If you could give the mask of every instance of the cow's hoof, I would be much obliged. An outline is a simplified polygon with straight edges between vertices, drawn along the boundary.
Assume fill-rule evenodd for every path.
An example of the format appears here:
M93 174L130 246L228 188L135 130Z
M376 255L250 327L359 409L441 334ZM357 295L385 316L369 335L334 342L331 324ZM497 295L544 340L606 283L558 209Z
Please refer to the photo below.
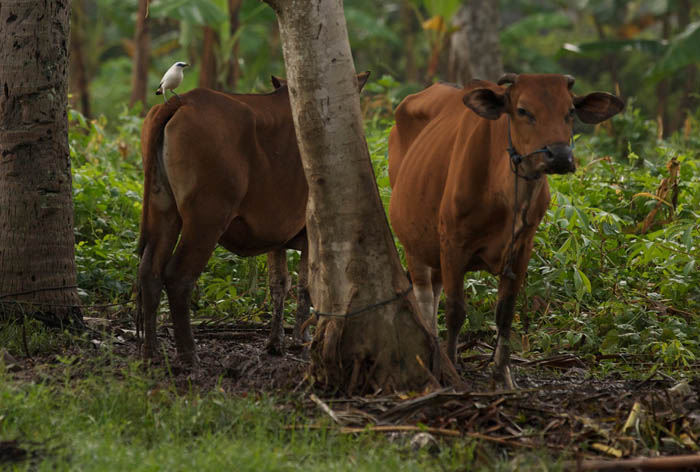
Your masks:
M197 367L200 362L199 358L195 351L190 351L192 352L179 353L175 359L177 363L183 366L190 367Z
M142 356L142 360L146 363L152 363L157 362L160 358L157 348L148 347L144 345L141 351Z
M309 329L307 328L302 332L301 333L301 328L300 326L298 330L295 326L294 335L294 340L300 344L305 345L303 344L309 343L312 339L312 338L309 332Z
M269 339L265 347L266 350L269 354L277 356L282 356L284 353L284 345L282 340L275 340Z
M516 390L519 388L517 384L513 379L511 371L510 366L506 366L499 369L498 366L494 366L494 372L493 379L496 385L494 386L507 390Z

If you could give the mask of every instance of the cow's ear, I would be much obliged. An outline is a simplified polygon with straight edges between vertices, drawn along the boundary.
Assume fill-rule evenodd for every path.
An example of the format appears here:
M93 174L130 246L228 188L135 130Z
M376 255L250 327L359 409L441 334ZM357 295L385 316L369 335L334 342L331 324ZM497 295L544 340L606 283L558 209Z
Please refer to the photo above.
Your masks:
M466 93L463 98L463 103L480 116L490 120L497 120L506 110L506 99L504 95L496 92L488 88L479 88Z
M277 77L273 75L271 75L271 81L275 89L278 89L286 85L287 85L287 80L282 78Z
M370 75L370 71L366 71L356 75L357 82L358 86L358 91L361 91L368 80Z
M578 116L583 122L591 124L597 124L611 117L620 112L624 109L624 102L616 96L605 92L594 92L586 95L574 98L574 105Z

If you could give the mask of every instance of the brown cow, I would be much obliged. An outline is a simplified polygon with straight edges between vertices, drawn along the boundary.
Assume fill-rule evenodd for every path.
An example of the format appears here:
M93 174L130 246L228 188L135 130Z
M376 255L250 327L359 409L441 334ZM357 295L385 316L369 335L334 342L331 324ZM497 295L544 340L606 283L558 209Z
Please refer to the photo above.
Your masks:
M620 112L624 106L620 99L607 93L597 92L579 97L572 95L573 77L560 75L524 75L506 74L497 83L475 80L462 89L439 83L404 100L396 110L396 123L389 137L389 174L392 191L390 217L394 231L403 245L416 296L427 325L437 335L436 316L443 283L446 295L447 349L451 360L456 360L457 337L465 318L464 275L466 271L485 270L499 277L496 317L498 336L494 360L494 379L510 388L514 387L509 366L509 340L516 296L524 280L536 230L548 207L550 196L546 174L574 172L575 168L571 144L574 115L587 123L598 123Z
M168 295L178 355L184 362L196 362L195 346L188 314L191 291L217 244L239 255L250 256L267 253L273 312L268 350L279 354L283 348L282 314L284 298L289 288L285 248L301 249L302 253L299 271L300 280L295 332L297 338L305 336L301 329L309 310L305 216L308 191L296 139L286 81L272 77L276 90L268 94L227 94L207 89L196 89L149 110L142 129L142 152L145 180L140 242L138 314L145 333L144 356L151 359L157 355L156 313L163 284ZM370 73L358 74L359 88L363 86Z

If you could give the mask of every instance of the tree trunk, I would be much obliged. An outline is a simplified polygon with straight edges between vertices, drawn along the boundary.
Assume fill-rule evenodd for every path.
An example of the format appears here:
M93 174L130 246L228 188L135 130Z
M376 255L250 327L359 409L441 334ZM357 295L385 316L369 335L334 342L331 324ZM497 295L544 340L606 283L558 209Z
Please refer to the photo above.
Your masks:
M697 100L695 96L697 88L697 67L694 63L684 67L684 71L679 76L684 78L679 108L677 107L673 122L671 131L676 131L682 127L687 130L685 123L689 116L696 108L697 104ZM691 0L680 0L679 2L677 15L679 31L684 31L687 27L691 20L692 12Z
M72 24L70 35L70 47L69 84L74 97L72 106L79 109L84 116L89 117L91 116L89 91L85 56L83 47L84 35L84 17L85 13L84 0L80 0L74 3L73 11Z
M496 81L503 73L502 57L500 47L500 18L499 3L491 0L471 0L462 5L453 21L454 26L458 28L450 37L450 50L448 62L448 80L459 84L463 84L474 78Z
M238 64L239 42L235 41L226 69L226 75L224 83L228 91L234 91L238 82L240 72ZM229 30L231 37L237 34L239 27L239 13L241 6L242 0L228 0L229 26Z
M670 129L668 117L668 111L669 79L664 77L656 86L657 110L656 116L658 128L657 134L657 138L660 139L669 135ZM662 38L667 41L670 37L670 29L671 31L669 14L667 12L662 19Z
M145 111L147 100L148 72L151 42L150 39L150 22L148 16L148 6L149 0L138 0L138 9L134 43L134 51L132 75L132 90L130 102L130 107L139 101L143 104Z
M43 312L65 320L71 314L80 312L70 307L78 304L74 250L73 217L70 162L67 135L67 86L69 24L71 0L50 0L30 2L23 0L5 0L0 9L0 145L0 313Z
M428 369L438 376L440 350L417 316L418 309L401 266L379 197L364 136L357 85L347 33L342 1L282 0L266 0L277 12L297 137L309 188L307 218L310 252L310 280L311 298L320 318L311 347L312 373L316 379L348 393L384 390L419 388L434 378Z
M200 73L199 75L198 86L201 87L213 89L217 89L217 64L215 50L215 45L217 41L217 34L210 26L203 26L203 47L201 57Z
M419 72L416 65L414 47L415 40L416 22L415 15L412 7L408 0L401 0L399 7L399 11L401 26L401 31L404 44L403 48L405 56L405 73L406 81L417 83L419 80Z

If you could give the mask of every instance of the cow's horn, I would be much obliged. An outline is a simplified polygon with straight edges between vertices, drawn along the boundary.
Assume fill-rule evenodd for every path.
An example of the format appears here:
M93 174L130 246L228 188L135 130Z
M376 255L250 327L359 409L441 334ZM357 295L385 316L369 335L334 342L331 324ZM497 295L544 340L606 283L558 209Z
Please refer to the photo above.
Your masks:
M498 85L509 84L513 84L516 82L518 75L514 73L504 73L499 79L497 83Z
M573 76L566 74L568 75L564 75L567 81L568 88L570 91L575 83L575 79Z

